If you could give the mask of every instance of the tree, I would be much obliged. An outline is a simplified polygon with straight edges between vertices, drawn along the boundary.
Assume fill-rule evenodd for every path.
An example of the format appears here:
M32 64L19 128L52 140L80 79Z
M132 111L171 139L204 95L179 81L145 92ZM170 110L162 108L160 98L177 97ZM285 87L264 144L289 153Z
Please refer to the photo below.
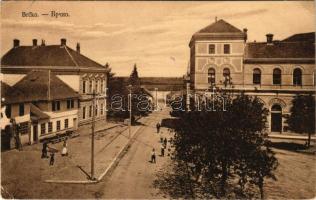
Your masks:
M290 115L287 120L288 126L289 126L289 130L291 130L298 133L308 133L308 139L307 144L309 148L310 146L311 135L315 133L315 99L316 98L311 95L298 95L293 98L292 102L292 106L290 110Z
M269 142L267 138L266 126L268 111L264 106L260 99L242 94L236 97L226 90L222 90L217 93L215 98L204 99L204 101L200 102L201 108L193 107L191 112L179 112L180 121L175 129L175 159L186 166L195 166L189 170L194 185L199 185L204 188L208 188L208 192L217 198L227 195L228 185L228 181L233 177L238 177L241 190L243 191L247 183L258 186L258 187L263 198L263 190L264 178L269 177L273 177L273 173L277 166L277 161L272 151L269 147ZM193 195L198 190L192 189ZM225 108L222 107L225 102Z
M132 94L131 98L132 106L131 104L132 114L132 123L135 119L135 116L144 116L148 114L150 107L150 103L148 100L147 96L144 91L141 87L141 83L140 78L139 78L136 64L134 64L134 67L129 78L129 83L132 87L131 90L131 94ZM141 104L143 101L143 105Z

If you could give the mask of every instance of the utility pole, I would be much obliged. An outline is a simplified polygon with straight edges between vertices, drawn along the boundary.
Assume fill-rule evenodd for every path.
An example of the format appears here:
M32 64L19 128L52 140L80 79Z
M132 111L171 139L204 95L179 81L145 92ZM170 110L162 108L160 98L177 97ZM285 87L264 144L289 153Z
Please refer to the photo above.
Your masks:
M93 98L92 113L92 130L91 147L91 180L92 180L96 179L94 177L94 140L95 124L95 102L96 94L94 89L93 91L93 95L92 93Z
M131 138L131 131L132 115L132 99L131 101L132 97L132 85L130 85L128 86L129 92L129 138Z

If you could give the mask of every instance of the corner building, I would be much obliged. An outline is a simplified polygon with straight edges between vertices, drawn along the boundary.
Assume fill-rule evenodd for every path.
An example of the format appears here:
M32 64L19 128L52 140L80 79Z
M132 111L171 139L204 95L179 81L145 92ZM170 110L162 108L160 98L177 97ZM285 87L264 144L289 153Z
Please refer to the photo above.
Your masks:
M280 41L273 40L273 34L266 34L267 39L266 42L247 42L247 28L241 30L221 19L202 29L193 35L189 44L190 50L190 58L188 87L187 91L191 94L201 94L212 90L213 87L228 88L236 92L244 92L248 95L258 96L269 110L268 125L270 132L276 132L280 133L288 131L287 125L284 118L289 114L293 97L297 94L310 94L315 95L315 33L299 33Z

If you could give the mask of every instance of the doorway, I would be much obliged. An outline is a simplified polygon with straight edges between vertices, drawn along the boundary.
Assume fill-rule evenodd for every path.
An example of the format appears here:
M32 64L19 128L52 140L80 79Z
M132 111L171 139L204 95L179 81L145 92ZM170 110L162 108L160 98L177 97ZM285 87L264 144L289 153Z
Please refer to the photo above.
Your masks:
M282 109L280 105L276 104L277 105L273 105L271 109L271 132L280 132L281 134L282 130Z
M33 142L37 143L38 141L38 128L37 124L33 124L32 127L33 125Z

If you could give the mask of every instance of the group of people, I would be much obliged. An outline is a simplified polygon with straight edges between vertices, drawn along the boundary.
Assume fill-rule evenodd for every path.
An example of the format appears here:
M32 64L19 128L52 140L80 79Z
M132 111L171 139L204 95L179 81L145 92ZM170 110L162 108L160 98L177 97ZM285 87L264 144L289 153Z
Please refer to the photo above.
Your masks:
M165 153L165 149L167 149L167 145L168 141L166 137L164 139L161 134L160 139L160 144L161 142L160 148L161 152L160 156L164 157ZM151 154L151 161L152 163L156 163L156 155L155 148L153 148ZM157 133L159 134L160 132L161 124L158 122L156 125ZM169 150L170 152L170 149Z
M55 151L58 151L54 149L50 147L49 147L47 142L44 142L43 145L42 149L42 153L41 158L50 158L49 166L50 165L54 165L55 157ZM67 143L67 139L65 139L63 145L63 147L61 153L62 156L68 156ZM50 157L46 154L48 154L48 149L50 149Z

